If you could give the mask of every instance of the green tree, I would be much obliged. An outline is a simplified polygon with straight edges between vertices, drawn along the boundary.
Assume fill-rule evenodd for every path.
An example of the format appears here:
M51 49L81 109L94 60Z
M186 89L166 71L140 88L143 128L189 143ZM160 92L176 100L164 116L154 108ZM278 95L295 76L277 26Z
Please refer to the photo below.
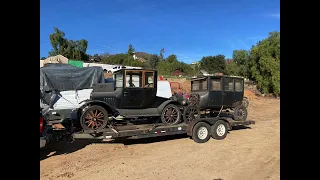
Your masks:
M257 82L257 87L262 89L263 93L272 93L280 95L280 32L271 32L267 38L259 42L251 48L249 62L248 64L250 69L249 73L249 77Z
M177 57L175 54L172 54L168 56L165 61L168 63L171 63L178 62Z
M131 56L134 54L135 50L133 46L131 45L133 44L129 44L128 50L127 54Z
M248 66L249 56L249 52L245 50L234 50L233 53L233 60L236 65L238 68L238 75L245 77L248 77ZM234 66L234 64L231 65Z
M154 68L152 69L156 69L158 65L160 60L158 56L159 55L154 54L152 55L150 55L148 61L149 67Z
M202 58L200 62L200 66L201 68L209 73L216 73L220 72L225 73L226 71L226 69L225 56L220 54L219 55L213 56L207 56Z
M45 60L47 58L45 57L41 57L41 60Z
M86 52L88 45L88 41L84 39L73 41L75 40L69 40L65 38L65 33L57 28L54 28L54 33L50 34L49 36L52 47L53 48L49 53L50 56L54 56L60 54L68 58L69 59L75 59L87 61L89 56L86 53Z
M235 62L233 61L230 61L226 62L226 73L227 75L231 75L238 76L239 74L239 68Z
M159 58L160 56L160 60L164 60L164 55L163 55L165 52L163 47L160 51Z

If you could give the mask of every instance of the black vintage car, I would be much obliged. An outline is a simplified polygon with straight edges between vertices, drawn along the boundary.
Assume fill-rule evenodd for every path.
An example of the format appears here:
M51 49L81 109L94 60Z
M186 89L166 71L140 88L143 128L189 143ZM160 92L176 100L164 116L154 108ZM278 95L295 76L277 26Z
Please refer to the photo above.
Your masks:
M244 79L239 77L219 76L204 76L206 77L193 78L191 81L191 101L198 101L198 105L201 110L210 110L210 114L218 113L218 116L222 110L229 109L234 111L233 116L235 120L247 120L247 109L248 101L244 97ZM196 99L196 95L198 95L199 99Z
M154 118L158 120L160 116L161 121L166 124L177 124L181 122L182 118L182 114L187 104L187 100L176 96L172 96L170 86L168 82L167 83L167 88L157 87L158 85L165 86L166 84L162 84L157 81L157 70L139 69L121 69L113 73L114 79L114 83L104 83L96 84L93 89L90 100L87 100L81 108L81 112L80 123L83 129L100 129L105 127L109 123L113 121L120 121L134 119L144 119L142 118L150 119ZM163 96L160 94L167 94L167 96Z

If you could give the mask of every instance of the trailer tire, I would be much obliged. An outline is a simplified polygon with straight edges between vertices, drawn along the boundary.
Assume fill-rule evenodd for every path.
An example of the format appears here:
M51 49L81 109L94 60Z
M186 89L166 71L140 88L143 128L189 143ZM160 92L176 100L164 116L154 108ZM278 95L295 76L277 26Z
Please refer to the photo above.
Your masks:
M218 120L215 124L211 126L211 136L213 139L220 140L225 139L227 135L228 131L228 125L225 121L221 120Z
M82 114L81 115L80 120L80 124L84 131L85 130L98 130L105 128L108 122L108 113L106 109L100 106L96 105L85 107ZM86 124L86 120L87 120L86 116L89 114L91 118L89 121L93 121L88 125ZM95 126L90 124L96 124L96 127L95 128L91 128ZM99 120L99 122L103 122L101 123L100 124L100 126L97 125ZM99 118L100 116L101 113L103 116L103 118ZM93 113L90 113L90 111ZM96 111L95 113L93 112ZM92 127L89 127L90 126Z
M210 133L211 135L210 130L211 128L209 124L204 122L197 122L199 123L195 124L192 130L192 138L195 142L199 143L203 143L207 142L210 138Z

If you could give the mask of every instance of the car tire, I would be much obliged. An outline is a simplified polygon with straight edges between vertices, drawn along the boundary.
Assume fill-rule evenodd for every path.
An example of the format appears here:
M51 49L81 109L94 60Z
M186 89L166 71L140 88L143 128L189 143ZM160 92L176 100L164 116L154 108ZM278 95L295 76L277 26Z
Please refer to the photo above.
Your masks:
M169 104L163 108L161 115L161 120L163 124L168 124L172 125L180 123L181 119L181 112L178 106L177 106L173 104ZM171 110L171 111L167 113L174 113L169 116L171 116L172 117L176 117L176 119L165 119L167 118L166 116L167 111ZM167 115L168 117L169 115ZM177 115L174 115L175 114Z
M209 124L204 122L197 122L199 123L195 124L192 130L192 138L195 142L199 143L203 143L207 142L210 138L210 133L211 135L210 130L211 128Z
M242 105L246 108L248 108L249 104L249 101L247 99L243 99L242 101Z
M242 105L237 105L239 106L235 107L234 112L234 120L239 121L243 121L247 120L248 112L247 113L247 108L241 104Z
M80 118L80 124L84 131L85 130L99 130L105 128L108 122L108 112L103 107L96 105L85 107L82 114ZM103 115L102 117L100 116ZM99 123L99 127L98 125ZM88 115L90 116L87 116ZM102 118L99 118L100 117ZM96 125L93 125L94 124Z
M225 139L227 135L228 131L228 125L225 121L221 120L219 120L212 126L211 127L211 136L213 139L220 140Z

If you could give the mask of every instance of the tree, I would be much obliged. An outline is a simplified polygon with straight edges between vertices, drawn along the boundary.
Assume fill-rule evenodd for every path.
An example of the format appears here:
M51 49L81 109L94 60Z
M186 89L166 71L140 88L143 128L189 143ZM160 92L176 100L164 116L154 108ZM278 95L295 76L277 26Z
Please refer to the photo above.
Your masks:
M248 66L249 56L249 52L245 50L234 50L233 53L233 60L235 64L238 68L238 75L246 77L248 77ZM234 64L231 65L234 66Z
M168 56L165 61L168 63L178 62L177 57L175 54L172 54Z
M47 58L45 57L41 57L41 60L45 60Z
M200 62L200 66L201 68L209 73L220 73L218 72L225 73L226 71L225 56L220 54L219 55L213 56L207 56L202 58Z
M128 50L127 54L131 56L134 54L135 50L132 45L133 44L129 44Z
M239 74L239 68L235 62L233 61L230 61L226 62L226 73L227 75L231 75L238 76Z
M257 82L257 87L261 89L263 93L272 93L280 95L280 32L271 32L267 38L259 42L251 48L249 61L248 65L250 70L248 76Z
M164 60L164 55L163 55L165 52L163 47L160 51L159 57L160 55L160 60Z
M60 54L68 58L69 59L77 59L86 61L88 60L88 56L86 52L88 45L88 41L84 39L73 41L74 40L69 40L64 37L65 33L57 28L54 28L54 33L50 34L49 36L52 47L53 48L49 53L50 56L54 56Z
M155 54L151 55L150 54L148 61L150 67L154 69L156 69L158 65L160 60L158 56Z

